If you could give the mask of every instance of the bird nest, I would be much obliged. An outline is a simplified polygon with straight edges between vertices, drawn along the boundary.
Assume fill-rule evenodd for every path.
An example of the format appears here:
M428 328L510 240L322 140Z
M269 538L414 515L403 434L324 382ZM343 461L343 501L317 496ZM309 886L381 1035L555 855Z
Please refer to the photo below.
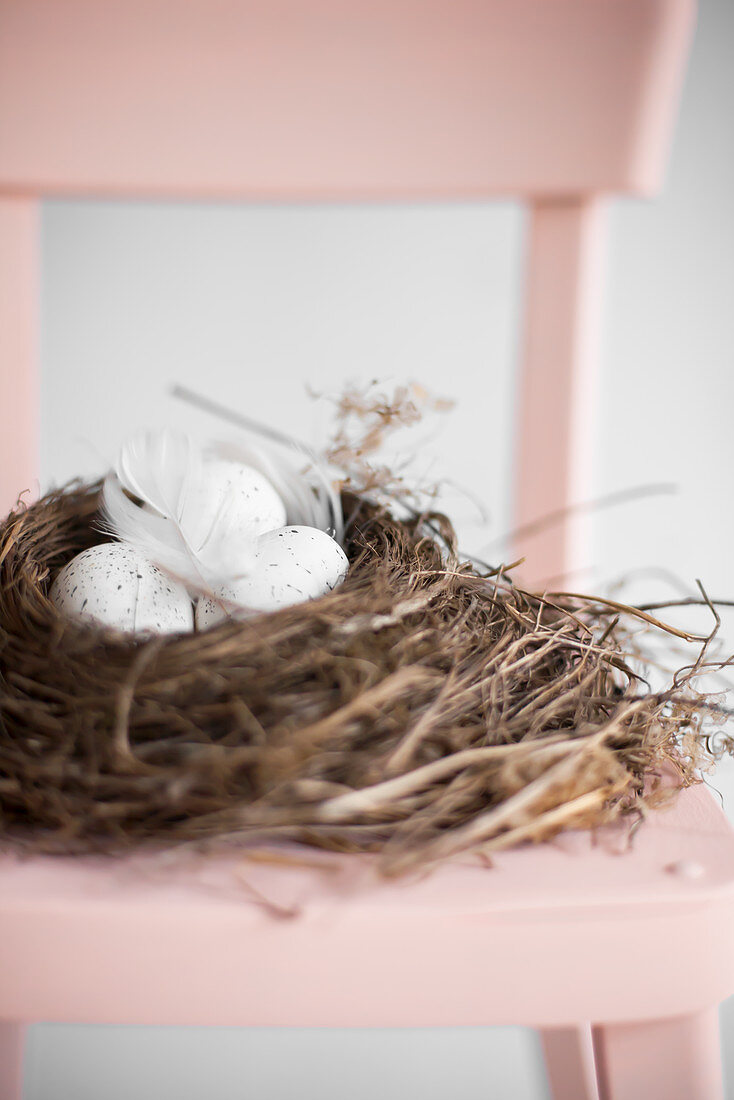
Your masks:
M666 767L682 786L695 780L702 713L682 687L655 694L633 672L624 653L629 638L604 602L530 594L499 571L483 573L459 557L449 521L431 513L400 520L359 494L344 495L349 574L342 587L317 600L195 634L136 638L64 619L47 597L55 574L72 556L102 539L97 524L100 486L72 485L10 515L0 528L0 841L46 852L114 851L152 845L295 842L332 850L374 852L384 873L395 874L472 849L486 853L521 842L544 840L565 828L597 826L645 805Z

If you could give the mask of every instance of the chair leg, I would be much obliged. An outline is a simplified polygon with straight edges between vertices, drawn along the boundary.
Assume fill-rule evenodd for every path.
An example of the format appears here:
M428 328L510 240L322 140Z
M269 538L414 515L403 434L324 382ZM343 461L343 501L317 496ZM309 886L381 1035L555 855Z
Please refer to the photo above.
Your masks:
M719 1041L718 1010L712 1009L689 1016L633 1023L595 1026L593 1032L600 1100L723 1100L723 1090Z
M575 1027L546 1029L541 1031L541 1038L549 1086L553 1100L598 1100L598 1096L591 1030L589 1025L579 1025Z
M22 1069L25 1025L12 1022L0 1021L0 1096L5 1100L21 1100L22 1092Z

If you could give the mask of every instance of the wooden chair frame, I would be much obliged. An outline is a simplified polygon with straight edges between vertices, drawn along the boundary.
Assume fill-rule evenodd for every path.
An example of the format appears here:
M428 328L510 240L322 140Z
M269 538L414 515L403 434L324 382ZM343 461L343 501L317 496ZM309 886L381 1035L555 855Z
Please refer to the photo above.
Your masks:
M518 425L515 521L519 527L583 499L588 443L604 198L609 194L652 194L660 182L693 21L693 0L189 0L0 0L0 510L37 479L37 370L38 206L46 195L260 199L361 200L519 196L529 207L530 230ZM645 824L624 856L615 851L617 835L566 834L557 845L506 852L491 872L459 861L419 883L375 883L367 856L344 859L339 870L259 867L247 872L250 885L299 919L281 920L242 899L236 855L167 867L143 857L121 861L0 858L0 1096L19 1096L22 1022L41 1019L152 1023L401 1026L516 1023L541 1028L554 1096L577 1100L712 1100L722 1094L714 1007L734 989L734 837L706 791L693 788ZM573 567L579 532L568 522L517 541L535 575L560 574ZM671 962L672 948L682 940L700 945L696 957Z

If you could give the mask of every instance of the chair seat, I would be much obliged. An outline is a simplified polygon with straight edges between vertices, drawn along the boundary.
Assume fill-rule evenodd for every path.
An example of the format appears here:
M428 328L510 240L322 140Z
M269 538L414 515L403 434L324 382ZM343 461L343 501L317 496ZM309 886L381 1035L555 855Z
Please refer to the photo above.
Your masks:
M184 854L114 858L19 858L7 855L0 858L0 1019L150 1023L291 1026L422 1026L516 1024L551 1028L585 1020L621 1021L675 1016L702 1010L728 996L734 982L734 832L709 792L701 786L682 792L670 808L654 812L636 832L629 847L622 828L563 834L555 842L499 853L488 868L466 858L413 881L378 879L372 857L293 853L276 866L233 853L215 857Z

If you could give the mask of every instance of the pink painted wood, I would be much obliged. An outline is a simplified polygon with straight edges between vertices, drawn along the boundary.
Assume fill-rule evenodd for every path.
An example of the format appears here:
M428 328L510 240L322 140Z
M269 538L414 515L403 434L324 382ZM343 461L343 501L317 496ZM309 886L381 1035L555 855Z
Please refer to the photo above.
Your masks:
M544 1028L541 1033L542 1047L548 1081L552 1096L566 1100L588 1100L597 1094L596 1060L591 1029L588 1025L578 1025L572 1028Z
M22 1070L25 1028L22 1024L14 1022L6 1022L0 1019L0 1096L9 1100L19 1100L22 1094Z
M599 1100L645 1100L658 1096L671 1100L707 1100L723 1096L718 1041L718 1021L716 1009L709 1009L671 1018L595 1028L594 1042L599 1073Z
M713 813L706 789L694 788L636 833L630 858L622 831L566 834L552 845L519 849L497 855L490 870L468 857L417 881L379 881L371 857L308 857L308 866L271 866L238 854L220 858L2 859L0 1017L117 1022L267 1026L421 1026L513 1024L554 1028L586 1020L609 1026L699 1013L728 993L734 981L734 837L721 810ZM670 951L693 936L698 950L670 965Z
M568 506L589 500L595 417L596 346L603 235L603 211L597 198L584 196L564 199L542 200L533 205L530 221L526 311L517 432L518 446L515 479L515 543L513 557L524 557L523 578L528 584L557 584L590 560L586 516L563 515ZM554 521L535 530L537 520L556 516Z
M0 511L37 478L35 335L35 200L48 194L249 198L405 198L516 194L531 206L527 312L520 393L517 499L527 577L550 578L575 566L581 534L568 523L534 536L532 523L583 498L584 419L593 391L593 341L598 290L600 197L609 192L649 193L659 185L693 16L693 0L303 0L128 0L0 0ZM605 1099L644 1096L720 1095L712 1006L734 989L734 838L707 793L694 789L642 827L630 852L617 854L618 836L568 835L553 846L504 853L492 872L458 862L417 883L376 882L370 859L323 860L323 868L266 867L235 856L198 862L0 860L0 1075L0 1098L19 1095L20 1021L41 1019L171 1023L394 1025L519 1023L541 1028L555 1096L572 1100ZM665 947L686 939L701 944L697 958L671 968Z
M4 516L21 493L28 500L38 495L38 408L39 402L37 368L37 295L38 203L32 199L0 197L0 516Z
M609 191L651 192L659 185L693 13L692 0L307 0L130 0L123 4L93 0L3 0L0 10L0 187L22 193L207 195L234 197L366 197L573 194Z
M514 1024L554 1029L594 1020L605 1059L603 1071L625 1099L626 1049L642 1067L645 1058L631 1036L638 1026L684 1036L687 1027L674 1021L698 1016L734 989L734 834L703 788L693 788L639 829L628 852L622 831L565 834L554 844L500 853L490 870L467 858L418 881L379 881L371 857L313 857L310 867L269 866L243 857L97 860L3 858L0 862L0 1018L139 1023L306 1026L425 1026ZM680 955L678 944L693 942L698 950ZM715 1079L715 1063L701 1080Z

